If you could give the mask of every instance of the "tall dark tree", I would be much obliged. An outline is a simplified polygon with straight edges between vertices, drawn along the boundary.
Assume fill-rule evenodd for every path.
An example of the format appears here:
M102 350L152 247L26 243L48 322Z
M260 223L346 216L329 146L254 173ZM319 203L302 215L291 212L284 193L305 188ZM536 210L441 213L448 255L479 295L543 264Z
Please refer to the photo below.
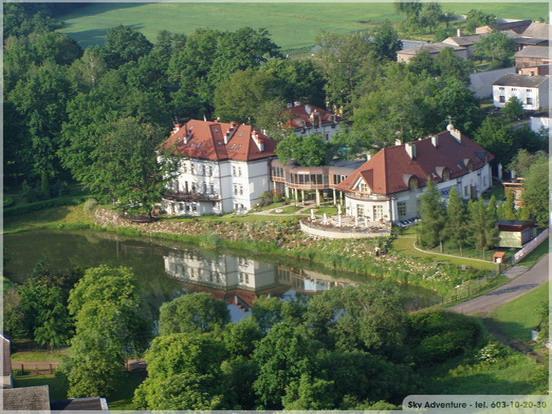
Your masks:
M396 60L396 55L397 51L402 49L402 41L400 40L397 32L389 21L386 21L375 29L373 36L373 44L376 56L377 56L381 59L385 59L393 61Z
M133 61L137 61L139 58L148 54L153 46L143 34L133 29L129 26L120 25L109 30L106 37L106 42L103 48L103 54L109 68L116 68L126 63Z
M447 209L447 213L445 231L447 237L459 250L462 255L462 248L466 245L468 230L468 220L466 208L463 201L459 196L455 185L450 191Z
M445 208L441 199L441 194L432 180L429 180L423 195L421 197L420 211L421 223L418 227L420 241L423 246L430 247L434 247L442 243L444 239L444 232L446 220Z

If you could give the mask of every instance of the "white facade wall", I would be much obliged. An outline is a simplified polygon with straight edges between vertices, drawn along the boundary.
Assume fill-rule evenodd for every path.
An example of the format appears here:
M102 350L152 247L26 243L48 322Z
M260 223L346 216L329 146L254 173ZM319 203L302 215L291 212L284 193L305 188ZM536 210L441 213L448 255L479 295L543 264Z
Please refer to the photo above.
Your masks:
M530 127L533 132L537 132L537 133L542 129L540 128L550 129L551 118L549 117L543 116L541 117L530 117Z
M339 131L340 125L336 124L333 128L331 125L324 125L321 127L305 128L304 133L302 129L296 129L296 134L299 136L307 136L315 134L319 134L325 137L326 141L332 141L335 134Z
M363 213L362 215L374 221L381 219L390 220L393 222L414 218L419 216L420 199L425 189L425 187L414 190L409 190L394 194L387 200L358 200L353 198L350 194L346 194L345 199L346 214L354 217L359 216L359 212ZM492 178L490 164L485 164L482 168L469 173L463 176L443 182L437 183L437 187L442 193L443 199L448 200L448 196L451 189L456 185L459 196L468 201L472 196L472 191L474 197L478 197L492 186Z
M510 67L508 68L504 68L488 71L482 72L478 72L470 74L470 84L469 89L474 93L477 98L482 99L494 96L493 95L493 83L495 82L503 76L507 74L516 74L516 67Z
M517 97L522 102L524 110L534 110L536 111L548 108L548 86L549 82L545 81L538 87L517 87L493 85L493 102L494 106L500 108L504 107L511 97Z
M270 179L269 158L248 162L242 161L226 160L222 162L196 159L182 159L180 163L177 177L170 186L170 190L181 193L197 193L214 200L190 201L180 201L164 200L163 206L168 214L198 216L206 214L223 214L235 211L240 212L248 211L258 203L263 193L270 190Z

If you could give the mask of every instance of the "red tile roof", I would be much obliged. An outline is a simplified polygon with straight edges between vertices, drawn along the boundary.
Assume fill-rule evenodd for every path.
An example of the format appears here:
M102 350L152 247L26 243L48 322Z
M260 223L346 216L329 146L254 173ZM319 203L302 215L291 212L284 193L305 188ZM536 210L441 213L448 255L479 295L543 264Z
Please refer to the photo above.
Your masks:
M255 129L251 125L232 123L225 123L214 121L191 120L183 125L176 125L171 135L162 145L163 149L172 151L179 155L187 156L191 158L219 161L228 160L249 161L271 157L275 152L275 142L270 138ZM258 141L263 145L261 150L253 138L254 132L258 135ZM230 137L225 145L225 134L230 131Z
M318 127L319 116L323 125L332 124L338 120L337 116L330 112L318 107L307 104L305 105L299 105L289 108L290 118L291 118L288 123L288 127L293 128L300 128L305 127L309 128L313 126L313 120L316 127Z
M470 160L472 170L480 169L488 162L494 158L494 156L468 137L462 134L461 143L447 130L436 135L438 144L434 147L431 137L412 142L416 147L416 156L412 160L405 149L406 144L385 148L381 150L360 167L339 185L338 189L348 192L352 190L361 176L374 194L387 195L407 190L410 177L417 177L419 187L426 186L429 176L435 182L443 181L442 174L444 170L448 168L450 180L469 173L468 165Z

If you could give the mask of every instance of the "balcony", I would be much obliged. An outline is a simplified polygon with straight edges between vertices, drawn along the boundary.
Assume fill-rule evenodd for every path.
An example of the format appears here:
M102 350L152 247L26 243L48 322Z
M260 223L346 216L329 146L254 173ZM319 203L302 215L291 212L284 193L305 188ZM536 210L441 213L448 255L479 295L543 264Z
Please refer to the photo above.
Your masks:
M366 201L387 201L390 199L386 196L377 194L369 194L357 192L349 192L345 194L349 198L357 200Z
M192 192L178 192L168 191L164 194L163 198L169 200L183 202L188 202L192 201L196 202L203 201L220 201L221 199L220 195L216 194L211 194Z

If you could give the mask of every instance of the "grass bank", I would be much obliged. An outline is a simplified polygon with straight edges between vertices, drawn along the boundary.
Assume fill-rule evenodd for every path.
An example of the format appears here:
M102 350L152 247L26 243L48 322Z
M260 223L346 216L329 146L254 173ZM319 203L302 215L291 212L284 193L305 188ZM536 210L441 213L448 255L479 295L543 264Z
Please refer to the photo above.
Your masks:
M537 288L518 298L499 307L496 311L491 314L492 322L500 332L515 340L526 342L531 341L531 330L536 328L540 320L540 314L543 306L548 303L549 297L549 282Z

